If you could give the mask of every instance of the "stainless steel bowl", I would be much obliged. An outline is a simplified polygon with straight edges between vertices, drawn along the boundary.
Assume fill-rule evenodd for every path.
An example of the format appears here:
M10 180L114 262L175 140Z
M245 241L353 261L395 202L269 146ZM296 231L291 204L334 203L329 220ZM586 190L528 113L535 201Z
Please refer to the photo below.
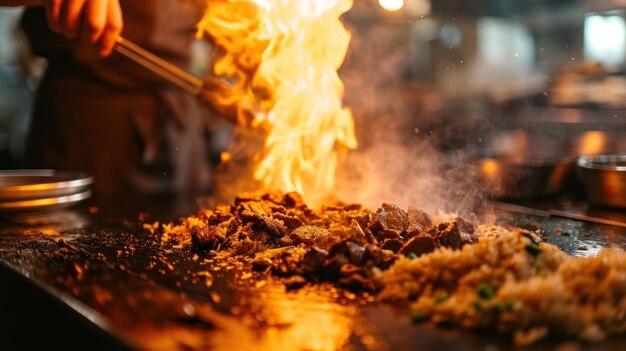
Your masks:
M626 155L600 155L598 156L583 156L578 159L578 165L581 179L586 189L589 201L593 204L612 207L626 208Z
M552 159L545 158L533 159L517 159L492 157L479 160L478 164L481 177L487 193L498 198L525 198L549 195L559 192L563 187L576 161L576 157L568 157Z
M64 171L46 170L7 170L5 171L0 171L0 202L14 201L30 199L48 198L66 196L86 191L89 186L93 183L93 178L87 175L80 173Z

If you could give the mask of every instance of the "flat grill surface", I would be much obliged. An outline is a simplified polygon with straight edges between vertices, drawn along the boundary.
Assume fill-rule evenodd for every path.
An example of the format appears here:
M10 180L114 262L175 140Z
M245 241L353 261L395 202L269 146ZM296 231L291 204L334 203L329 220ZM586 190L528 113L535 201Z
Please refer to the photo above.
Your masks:
M264 273L251 272L249 267L225 260L212 260L206 253L188 248L174 248L169 244L161 244L156 236L141 228L139 223L116 221L105 225L96 225L80 231L71 231L61 236L45 236L7 225L0 235L0 260L4 265L3 269L11 269L46 288L51 288L55 297L69 306L74 299L89 307L81 311L123 343L132 347L146 349L189 350L210 348L219 350L248 349L263 350L290 349L411 350L418 346L422 349L445 350L476 350L513 348L509 337L488 333L436 329L425 325L411 326L409 310L375 303L366 295L358 295L326 285L308 285L299 290L287 291L283 285ZM549 241L569 254L583 256L596 254L601 248L614 247L626 250L626 232L621 228L569 220L503 212L498 215L499 223L543 230ZM626 336L611 339L601 344L574 344L576 349L603 350L626 349ZM535 350L550 350L569 341L552 339L536 345Z

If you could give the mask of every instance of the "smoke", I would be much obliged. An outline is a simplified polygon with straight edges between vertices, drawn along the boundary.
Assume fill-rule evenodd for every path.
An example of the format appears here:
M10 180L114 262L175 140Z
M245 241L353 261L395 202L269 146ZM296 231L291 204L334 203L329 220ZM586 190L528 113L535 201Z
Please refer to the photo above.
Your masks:
M394 202L402 207L415 206L433 214L443 211L457 213L474 220L484 209L487 203L480 181L480 174L477 167L463 162L470 152L465 149L444 153L436 147L442 138L451 139L458 138L467 143L471 134L469 128L471 124L482 126L478 134L485 132L486 118L476 117L460 121L454 126L438 126L427 112L430 93L410 79L410 26L379 24L352 28L352 40L348 56L340 73L346 87L345 104L353 110L360 145L358 150L349 154L337 178L337 197L343 201L363 203L372 208L377 208L382 202Z

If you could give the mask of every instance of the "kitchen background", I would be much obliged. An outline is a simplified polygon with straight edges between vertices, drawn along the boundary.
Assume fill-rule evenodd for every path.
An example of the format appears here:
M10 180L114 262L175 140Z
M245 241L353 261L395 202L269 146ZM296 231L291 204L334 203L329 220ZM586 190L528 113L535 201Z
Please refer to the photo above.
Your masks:
M558 157L564 154L595 154L603 152L626 152L626 79L624 70L626 61L626 0L364 0L357 0L345 19L353 34L351 48L341 74L346 86L346 104L353 109L362 146L367 148L370 141L379 143L380 137L370 137L370 127L384 119L393 131L387 134L408 142L425 138L448 156L446 162L453 163L474 153L494 153L541 157ZM0 168L18 168L28 127L30 107L45 61L30 56L17 25L21 10L2 8L0 12ZM207 156L215 160L228 141L229 127L211 122L207 136L210 142ZM190 70L200 75L208 69L210 46L198 41L193 47L194 57Z

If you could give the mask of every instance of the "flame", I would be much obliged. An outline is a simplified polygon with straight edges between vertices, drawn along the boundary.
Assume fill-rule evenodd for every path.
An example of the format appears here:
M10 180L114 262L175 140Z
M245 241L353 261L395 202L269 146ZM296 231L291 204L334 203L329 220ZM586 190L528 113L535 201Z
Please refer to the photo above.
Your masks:
M212 98L222 108L235 110L238 127L262 131L265 135L264 148L254 156L253 176L266 190L299 191L309 202L318 203L332 193L335 183L335 173L343 153L358 146L351 111L342 105L344 88L337 71L344 61L351 36L339 18L353 6L353 0L217 0L210 2L205 14L199 25L199 33L208 36L223 54L214 64L214 74L233 83L228 93Z

